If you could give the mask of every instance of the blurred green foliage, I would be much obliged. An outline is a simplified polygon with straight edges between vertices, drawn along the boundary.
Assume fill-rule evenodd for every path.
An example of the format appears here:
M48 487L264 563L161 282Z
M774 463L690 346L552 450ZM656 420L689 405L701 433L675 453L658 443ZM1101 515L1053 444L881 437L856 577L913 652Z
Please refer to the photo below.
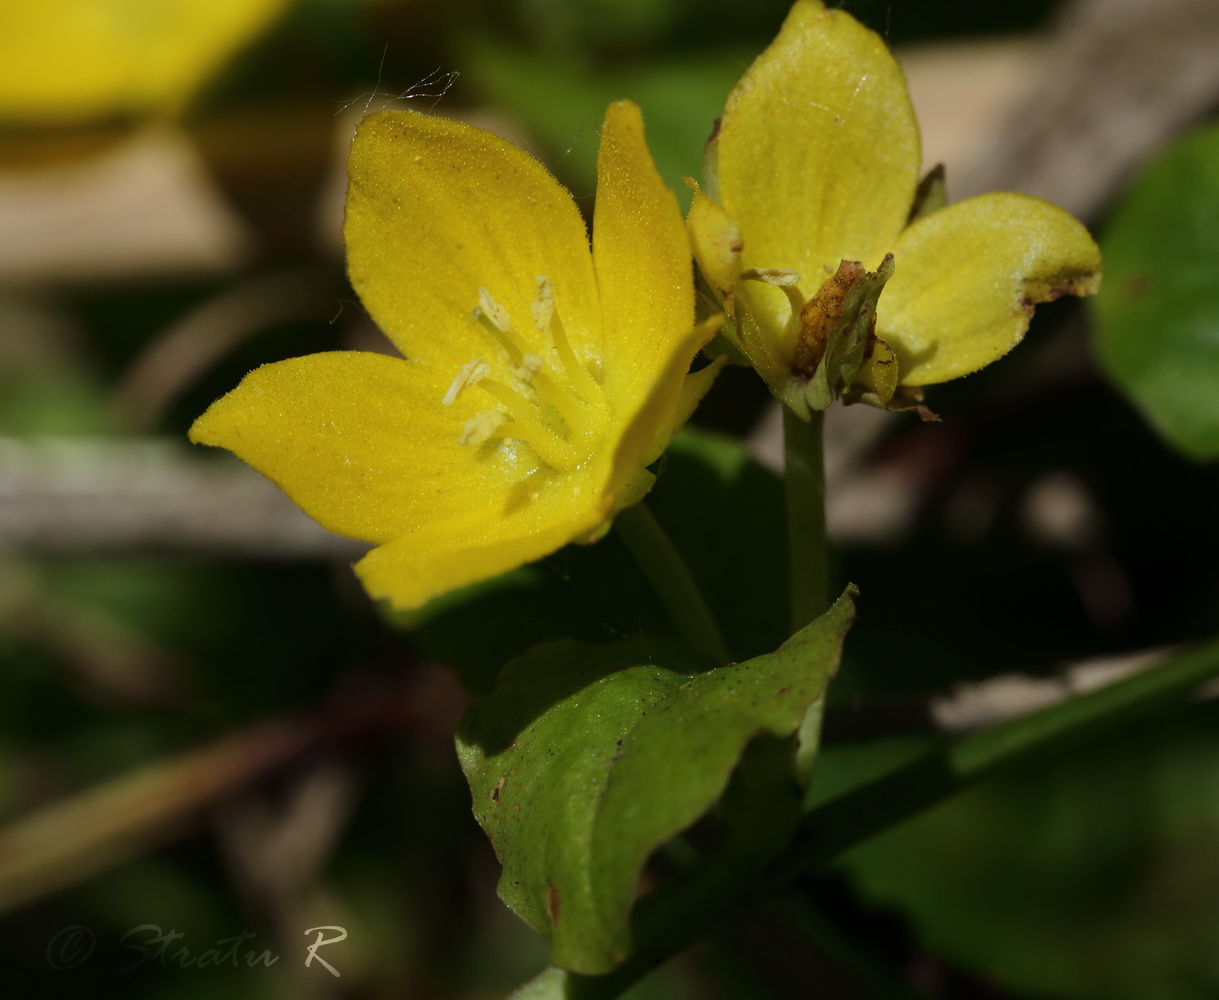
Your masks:
M1211 890L1219 876L1213 845L1219 830L1216 789L1219 760L1214 704L1191 708L1170 722L1144 724L1076 753L1041 772L1015 775L981 788L852 852L842 863L870 905L899 908L913 918L920 947L960 964L995 984L1002 995L1165 1000L1202 1000L1219 990L1219 964L1212 946L1219 924Z
M1110 221L1103 242L1106 265L1106 284L1095 303L1098 353L1114 382L1126 392L1166 440L1186 455L1201 461L1219 459L1219 242L1219 128L1210 125L1163 151L1139 178Z

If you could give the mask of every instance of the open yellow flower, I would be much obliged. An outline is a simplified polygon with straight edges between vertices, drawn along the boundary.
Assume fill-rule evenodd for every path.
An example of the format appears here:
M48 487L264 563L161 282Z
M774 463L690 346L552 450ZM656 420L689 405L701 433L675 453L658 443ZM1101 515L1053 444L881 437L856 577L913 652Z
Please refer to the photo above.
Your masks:
M196 90L226 59L269 26L284 10L289 0L8 0L0 4L0 120L25 124L75 124L97 118L179 112Z
M378 545L355 567L369 593L403 608L547 555L570 541L594 536L619 509L641 498L653 479L643 466L654 460L714 377L716 365L687 376L691 360L714 332L714 324L694 325L693 272L685 226L675 199L655 172L637 106L623 101L609 107L602 132L591 253L584 223L572 198L534 158L486 131L414 112L380 112L363 119L352 146L345 232L350 277L366 308L405 358L362 352L324 353L263 366L209 408L190 430L192 441L228 448L281 486L303 509L330 530Z
M1099 286L1100 252L1081 224L1059 208L1026 195L991 193L939 208L919 191L920 138L904 77L882 40L841 10L828 10L817 0L797 0L775 40L735 86L709 148L706 190L696 192L689 219L697 260L734 322L727 331L778 397L803 417L840 396L897 408L920 397L917 388L971 373L1006 353L1023 337L1035 304L1067 294L1091 294Z

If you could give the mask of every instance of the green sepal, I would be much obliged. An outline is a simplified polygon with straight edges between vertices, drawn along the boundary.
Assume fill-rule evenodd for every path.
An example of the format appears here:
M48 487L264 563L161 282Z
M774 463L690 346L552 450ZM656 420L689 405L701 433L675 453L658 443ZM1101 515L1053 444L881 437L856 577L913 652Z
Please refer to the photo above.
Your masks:
M841 261L837 271L805 305L800 315L801 328L797 344L795 364L798 374L808 374L802 393L809 409L824 410L840 395L853 386L868 355L870 343L874 338L876 306L882 290L894 270L893 255L888 253L876 272L866 272L858 262Z
M916 190L908 220L908 225L947 206L949 202L946 183L945 165L941 163L932 168L921 180Z

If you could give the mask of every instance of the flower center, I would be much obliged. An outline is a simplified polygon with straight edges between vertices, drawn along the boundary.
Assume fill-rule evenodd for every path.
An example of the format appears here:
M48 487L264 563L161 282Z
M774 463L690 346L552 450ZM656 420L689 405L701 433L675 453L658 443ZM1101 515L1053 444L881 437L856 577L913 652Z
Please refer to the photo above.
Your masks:
M492 440L514 440L526 444L542 462L558 471L567 471L582 462L606 430L610 413L601 385L576 357L557 310L550 278L536 276L536 295L530 310L534 328L541 341L541 352L528 349L538 338L523 339L508 313L484 287L479 289L479 304L472 312L494 345L506 357L512 368L512 380L504 381L491 377L492 366L484 359L473 359L458 370L443 399L444 405L451 405L469 389L477 389L494 401L495 407L468 420L458 440L476 448Z
M780 289L789 299L790 311L782 336L784 380L778 391L781 398L800 413L804 408L823 410L837 398L860 398L869 391L887 405L895 390L898 376L893 350L875 333L877 303L884 287L894 270L894 255L887 254L875 272L869 272L861 262L843 259L811 298L805 299L799 288L800 274L794 271L759 268L742 271L740 279L761 282Z

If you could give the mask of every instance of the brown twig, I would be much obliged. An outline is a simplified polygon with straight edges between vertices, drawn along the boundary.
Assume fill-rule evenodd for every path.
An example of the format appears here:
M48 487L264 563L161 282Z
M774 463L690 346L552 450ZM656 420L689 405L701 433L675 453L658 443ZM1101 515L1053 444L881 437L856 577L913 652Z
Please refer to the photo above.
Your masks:
M437 740L449 740L465 699L454 676L444 668L420 666L403 681L390 686L380 683L351 693L315 711L260 723L235 733L211 745L144 768L48 806L0 830L0 912L6 912L104 870L191 831L216 808L267 779L353 743L379 737L399 740L404 732L433 734Z

